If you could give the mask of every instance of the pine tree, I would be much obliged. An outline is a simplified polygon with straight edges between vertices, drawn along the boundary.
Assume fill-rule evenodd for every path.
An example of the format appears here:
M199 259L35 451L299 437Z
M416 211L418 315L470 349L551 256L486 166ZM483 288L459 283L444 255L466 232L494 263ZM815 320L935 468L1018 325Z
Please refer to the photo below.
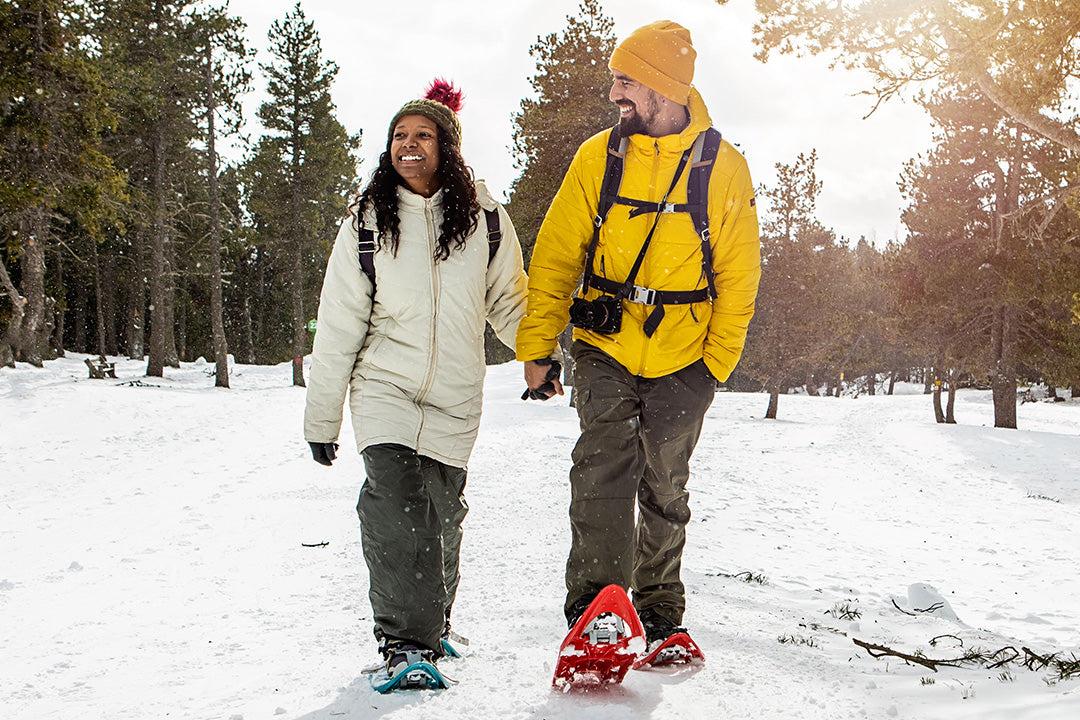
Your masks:
M121 193L118 175L100 148L100 133L113 121L103 84L79 44L71 22L73 6L60 0L26 0L0 4L0 65L5 69L0 79L0 227L5 231L0 256L18 261L22 290L19 294L4 267L3 284L12 304L9 323L0 342L0 363L8 364L16 354L39 367L46 356L56 298L46 294L47 258L62 225L77 226L96 243L110 198Z
M222 278L222 224L218 156L216 148L217 122L220 113L225 125L225 132L238 133L242 120L238 97L249 88L250 74L245 67L249 56L243 40L244 23L237 18L227 16L222 10L212 9L206 13L196 16L203 59L204 82L200 102L204 110L205 123L208 205L207 220L210 239L207 255L210 261L210 315L212 331L212 343L215 366L215 386L229 388L228 345L225 335Z
M740 371L759 380L771 397L766 417L777 417L779 396L792 387L815 385L813 377L833 360L843 366L855 343L849 318L853 312L849 295L844 289L851 275L843 269L847 251L836 243L835 234L815 219L815 208L822 186L816 175L816 150L807 155L801 153L794 164L777 163L777 182L774 187L761 189L757 194L768 202L762 228L762 275L754 318L751 323Z
M1079 249L1073 242L1080 219L1047 197L1068 192L1069 158L1055 142L1034 136L974 88L965 93L937 94L928 104L940 129L936 147L927 158L907 165L902 186L911 203L902 217L912 232L904 248L909 278L906 308L923 322L912 322L914 333L928 343L936 365L984 374L993 388L996 427L1016 428L1016 385L1021 368L1042 368L1042 374L1073 383L1078 376L1076 358L1080 344L1068 324L1068 289L1076 280Z
M581 0L578 16L567 16L567 25L560 34L548 34L530 47L530 53L536 60L537 73L529 79L536 97L523 99L520 111L515 114L513 136L516 165L522 172L512 184L508 213L513 217L527 263L544 216L580 143L618 121L617 110L607 97L612 81L607 62L616 45L612 19L604 14L598 0Z
M351 152L359 148L360 134L350 136L336 117L329 91L337 73L337 64L323 58L319 35L298 4L283 20L273 22L269 35L274 62L260 67L269 79L268 92L271 98L259 108L258 115L269 134L261 138L247 166L250 183L248 209L254 214L260 236L270 240L266 247L288 289L292 312L287 325L292 331L293 385L304 386L302 359L308 346L306 307L314 307L319 283L337 223L345 214L345 196L355 185L357 162Z
M536 96L522 100L520 111L514 115L514 143L515 165L521 173L513 182L507 208L520 238L526 267L530 261L533 247L545 214L580 144L593 135L615 124L618 119L617 112L608 97L612 79L607 62L616 45L612 19L604 13L598 0L582 0L576 16L567 16L564 31L540 37L529 49L536 62L536 74L529 79ZM487 362L491 364L507 361L513 357L488 327L485 338ZM572 366L568 361L564 371L568 382L572 377Z
M193 14L195 2L160 0L89 0L94 12L91 26L99 45L103 74L114 89L121 122L110 140L110 153L117 164L127 172L132 199L128 229L136 268L128 274L131 282L129 305L129 356L141 357L146 305L143 282L148 279L150 336L146 375L161 377L165 365L178 365L173 324L173 297L175 261L175 214L183 206L182 169L192 168L192 146L198 134L193 99L198 97L203 75Z

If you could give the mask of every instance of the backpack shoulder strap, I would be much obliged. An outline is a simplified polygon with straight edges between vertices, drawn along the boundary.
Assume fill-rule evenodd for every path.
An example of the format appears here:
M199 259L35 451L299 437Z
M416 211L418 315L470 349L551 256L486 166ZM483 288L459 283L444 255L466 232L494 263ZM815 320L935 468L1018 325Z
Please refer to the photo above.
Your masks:
M488 265L492 262L499 248L502 237L499 212L497 207L495 210L490 210L484 209L487 228L488 246Z
M624 167L624 163L628 142L627 138L621 137L619 126L615 125L610 131L608 140L605 173L602 180L596 219L593 223L598 227L605 221L607 215L619 194Z
M372 285L374 294L375 280L375 269L373 260L373 256L376 249L375 232L367 228L361 227L358 232L359 238L358 245L359 259L362 270L368 277Z
M594 219L594 230L593 237L586 251L584 271L584 279L586 288L590 279L594 276L593 263L600 234L600 229L616 199L621 185L625 157L628 141L620 135L619 126L615 125L610 131L607 144L605 173L602 180L596 215Z
M697 233L701 239L703 271L707 280L707 287L711 298L715 299L717 295L715 287L715 274L713 267L709 225L708 202L708 187L715 160L718 154L722 137L720 132L711 126L699 138L694 146L687 188L687 205Z

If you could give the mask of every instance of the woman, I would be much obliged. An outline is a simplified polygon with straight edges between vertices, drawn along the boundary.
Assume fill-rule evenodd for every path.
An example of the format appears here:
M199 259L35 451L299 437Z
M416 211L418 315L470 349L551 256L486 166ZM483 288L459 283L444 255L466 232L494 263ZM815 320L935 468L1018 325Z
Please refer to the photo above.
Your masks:
M482 400L485 321L511 348L524 308L527 283L520 246L509 217L480 182L474 182L460 152L459 91L442 81L435 81L424 98L406 103L391 121L386 149L370 180L343 223L330 256L320 300L305 411L305 435L316 461L329 466L334 458L347 389L357 445L367 472L357 507L364 555L368 566L375 633L386 664L381 679L390 683L402 669L420 661L432 664L450 649L444 642L457 586L461 523L468 509L463 496L467 464L478 430ZM371 268L363 268L358 245L364 237L374 238ZM489 235L501 229L501 240L489 250Z

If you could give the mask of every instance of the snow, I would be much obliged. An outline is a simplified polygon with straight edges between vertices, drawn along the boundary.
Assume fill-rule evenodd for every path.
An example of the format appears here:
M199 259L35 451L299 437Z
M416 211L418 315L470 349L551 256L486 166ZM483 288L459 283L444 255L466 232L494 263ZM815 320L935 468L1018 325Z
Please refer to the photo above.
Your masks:
M960 391L954 426L935 424L929 398L910 385L894 396L827 397L783 396L778 421L765 420L766 395L718 393L693 460L692 511L683 571L689 595L686 622L708 660L703 666L679 672L631 672L622 687L584 695L553 692L550 678L563 635L562 574L569 541L567 477L577 424L567 399L522 403L518 363L489 369L483 425L470 467L461 581L454 628L473 641L464 658L440 663L460 683L447 691L376 695L360 671L376 657L354 506L364 474L358 453L346 446L331 469L314 464L302 439L303 389L290 387L291 367L234 366L229 390L216 389L205 361L167 370L165 379L144 377L145 363L118 359L116 380L88 380L83 355L72 353L41 368L0 369L0 699L4 718L224 718L547 718L955 718L1053 720L1080 717L1080 681L1021 666L928 669L893 657L873 658L853 640L938 659L956 657L971 648L1080 655L1080 509L1080 401L1021 404L1018 430L996 430L988 392ZM917 613L936 604L952 612Z

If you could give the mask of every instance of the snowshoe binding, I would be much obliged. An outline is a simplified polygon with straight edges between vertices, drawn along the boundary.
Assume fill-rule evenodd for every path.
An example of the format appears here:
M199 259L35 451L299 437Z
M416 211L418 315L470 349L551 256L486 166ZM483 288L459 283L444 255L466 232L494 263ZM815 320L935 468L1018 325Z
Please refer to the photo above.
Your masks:
M454 681L443 674L436 666L435 652L409 643L389 643L381 649L386 661L372 673L370 679L371 687L381 694L400 689L447 689Z

